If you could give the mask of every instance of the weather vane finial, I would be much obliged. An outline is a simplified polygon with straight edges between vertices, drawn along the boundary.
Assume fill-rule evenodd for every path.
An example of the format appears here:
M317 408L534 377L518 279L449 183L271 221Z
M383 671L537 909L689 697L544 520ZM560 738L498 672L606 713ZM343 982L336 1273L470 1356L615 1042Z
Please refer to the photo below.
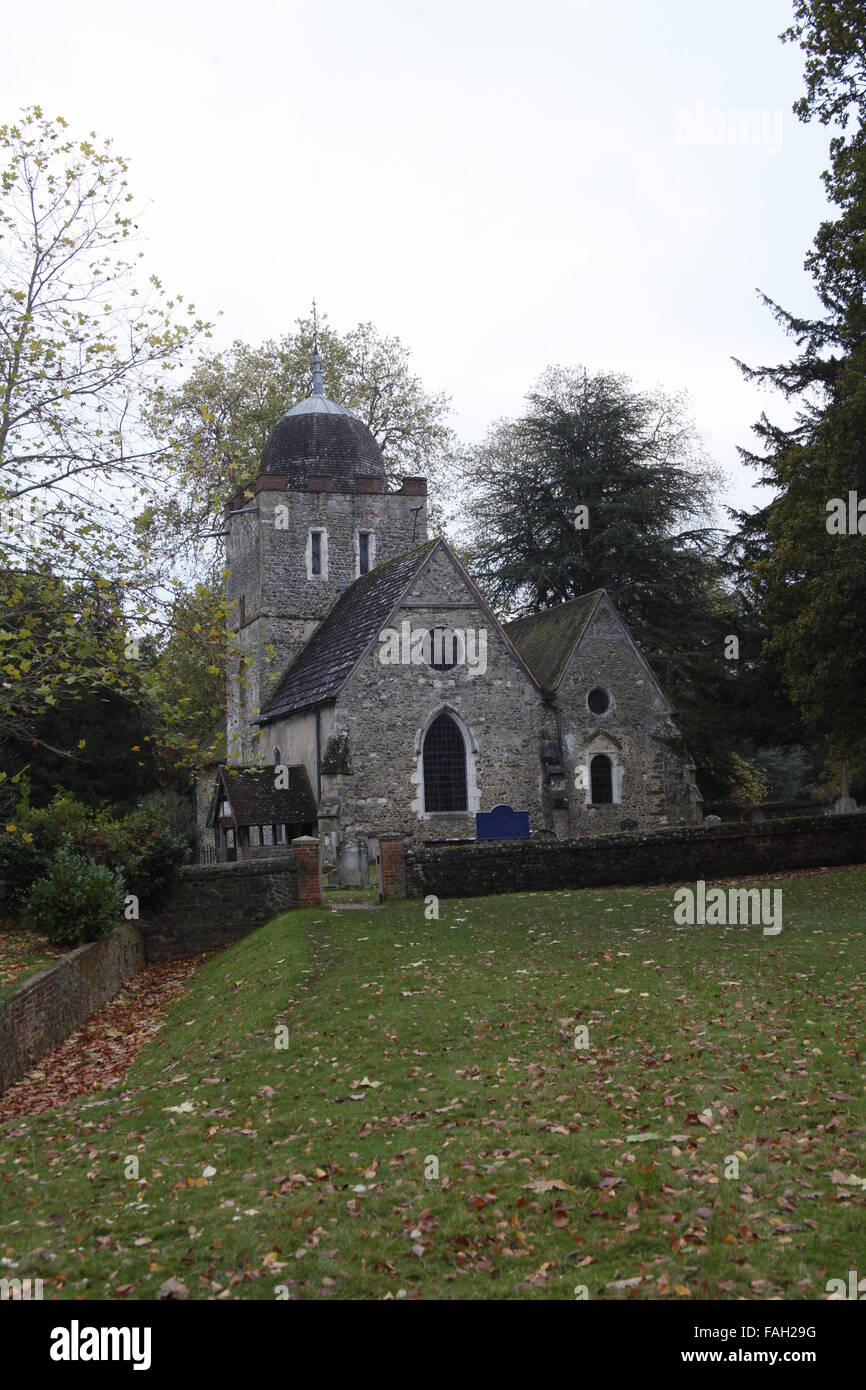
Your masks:
M319 353L317 308L315 298L312 300L314 346L312 366L313 376L313 395L324 395L323 387L320 357Z

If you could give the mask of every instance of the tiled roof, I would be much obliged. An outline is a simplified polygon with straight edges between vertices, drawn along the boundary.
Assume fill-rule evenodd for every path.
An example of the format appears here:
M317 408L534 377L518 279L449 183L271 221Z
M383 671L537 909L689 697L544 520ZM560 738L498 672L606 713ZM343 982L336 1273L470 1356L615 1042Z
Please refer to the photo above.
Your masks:
M288 477L290 487L306 488L309 473L333 475L337 485L353 490L357 476L375 476L385 481L385 468L381 450L370 430L359 418L336 407L333 412L320 407L314 410L295 410L283 416L278 422L262 456L260 474L278 474ZM315 399L325 401L324 396Z
M386 624L407 586L424 563L437 541L432 540L374 569L353 582L339 597L280 681L258 723L265 724L335 697L358 661Z
M316 821L318 813L316 803L305 766L299 765L289 767L289 785L285 788L275 788L275 766L244 767L220 767L208 824L213 824L217 805L226 793L236 826L279 824L299 824Z
M504 623L503 628L543 689L554 690L561 679L569 659L587 624L604 590L598 590L535 614Z

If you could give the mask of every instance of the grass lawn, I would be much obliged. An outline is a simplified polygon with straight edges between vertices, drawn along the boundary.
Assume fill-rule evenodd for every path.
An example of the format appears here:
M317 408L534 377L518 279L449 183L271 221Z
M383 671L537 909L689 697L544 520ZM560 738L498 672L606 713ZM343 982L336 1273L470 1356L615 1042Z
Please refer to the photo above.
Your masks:
M10 922L2 922L0 926L0 1003L29 977L52 965L63 956L64 951L39 933Z
M44 1278L46 1298L153 1297L167 1280L179 1281L192 1297L340 1297L570 1298L584 1285L590 1297L824 1297L827 1279L866 1272L866 1212L862 1032L866 869L784 879L784 930L766 938L759 927L675 927L672 889L588 890L442 902L439 921L426 921L422 901L356 911L307 910L283 916L205 964L159 1035L140 1052L121 1089L85 1097L73 1108L0 1127L0 1273ZM574 1047L577 1027L588 1028L588 1048ZM289 1030L286 1048L274 1047L281 1024ZM139 1159L139 1181L129 1176L128 1157Z

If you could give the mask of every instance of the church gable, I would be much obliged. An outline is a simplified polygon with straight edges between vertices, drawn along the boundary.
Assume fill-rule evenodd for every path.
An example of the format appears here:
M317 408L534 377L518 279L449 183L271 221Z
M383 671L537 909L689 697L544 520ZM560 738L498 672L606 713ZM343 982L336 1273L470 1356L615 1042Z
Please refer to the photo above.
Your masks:
M475 585L443 541L429 551L403 591L375 641L363 654L334 702L333 729L351 749L352 774L323 778L323 797L342 827L379 827L411 831L434 838L475 836L474 813L504 802L530 811L535 826L543 821L540 756L542 701L538 687Z
M572 830L593 832L650 823L664 824L674 820L693 820L695 813L687 760L669 701L607 594L602 592L573 650L556 690L562 732L563 764L567 769L569 788L569 824Z
M633 639L606 591L600 591L590 617L583 629L566 665L561 681L566 678L570 670L576 666L587 667L612 660L616 652L615 664L619 670L628 671L630 667L634 673L633 679L653 693L667 714L672 714L672 708L652 669Z

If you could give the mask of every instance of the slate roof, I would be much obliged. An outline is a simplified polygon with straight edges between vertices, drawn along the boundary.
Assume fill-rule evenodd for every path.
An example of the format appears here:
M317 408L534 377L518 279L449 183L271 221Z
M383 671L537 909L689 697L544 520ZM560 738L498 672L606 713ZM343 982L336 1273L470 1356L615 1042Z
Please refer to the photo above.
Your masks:
M212 826L217 818L216 808L225 795L229 801L236 826L315 823L319 814L306 769L303 765L289 767L289 786L278 790L275 786L275 769L271 765L246 768L226 766L220 768L208 818L208 825Z
M290 488L306 489L308 474L316 473L334 476L337 489L353 491L357 476L375 476L385 481L385 466L380 448L369 428L356 416L320 395L302 403L280 419L262 455L260 473L286 476Z
M335 697L357 662L385 626L404 591L438 542L434 538L361 576L341 594L302 650L287 670L257 722L265 724Z
M543 690L555 690L562 677L571 655L604 591L600 589L541 612L501 624Z

